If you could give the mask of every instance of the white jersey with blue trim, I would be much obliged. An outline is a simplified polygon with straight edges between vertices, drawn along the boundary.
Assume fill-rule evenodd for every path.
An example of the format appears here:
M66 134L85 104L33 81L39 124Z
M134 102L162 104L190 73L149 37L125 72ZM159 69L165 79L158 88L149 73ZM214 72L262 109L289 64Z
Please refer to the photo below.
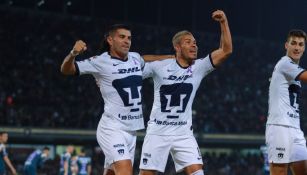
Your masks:
M175 59L168 59L160 61L155 61L150 63L146 63L143 72L143 78L152 77L154 82L154 100L149 122L148 123L147 134L162 135L188 135L193 134L192 125L192 104L197 90L203 78L209 73L214 70L214 68L210 54L207 57L195 60L193 64L187 68L181 67Z
M296 128L300 128L299 102L301 85L300 81L296 79L300 74L306 71L297 64L288 56L283 56L278 62L275 67L270 81L269 94L269 107L267 124L271 124L288 126Z
M99 86L101 94L105 103L104 108L104 112L101 119L103 127L107 128L120 129L128 131L133 131L143 129L144 125L141 100L142 78L142 68L144 65L144 59L137 53L129 51L127 60L124 61L118 58L112 57L106 52L98 56L81 61L76 62L77 73L81 74L92 74L95 78Z

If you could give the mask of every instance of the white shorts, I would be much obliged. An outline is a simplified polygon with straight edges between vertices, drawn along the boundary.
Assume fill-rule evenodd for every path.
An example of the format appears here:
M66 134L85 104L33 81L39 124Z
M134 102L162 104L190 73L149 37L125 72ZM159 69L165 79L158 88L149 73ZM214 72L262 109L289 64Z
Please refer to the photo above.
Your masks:
M307 160L307 154L306 141L304 137L304 133L299 129L291 127L276 125L267 125L266 127L266 131L265 135L266 139L266 143L268 148L268 155L269 163L274 163L278 164L285 163L289 163L303 160Z
M104 128L98 125L97 131L96 134L97 140L102 150L105 155L105 159L104 168L106 168L111 169L111 165L115 162L121 160L125 160L130 159L133 165L136 143L136 131L125 131L106 128Z
M202 157L197 143L193 135L172 136L168 136L150 135L149 134L145 136L142 151L140 163L140 169L149 170L155 170L160 172L164 172L168 158L170 152L174 162L175 166L176 172L180 172L186 167L193 164L203 164Z

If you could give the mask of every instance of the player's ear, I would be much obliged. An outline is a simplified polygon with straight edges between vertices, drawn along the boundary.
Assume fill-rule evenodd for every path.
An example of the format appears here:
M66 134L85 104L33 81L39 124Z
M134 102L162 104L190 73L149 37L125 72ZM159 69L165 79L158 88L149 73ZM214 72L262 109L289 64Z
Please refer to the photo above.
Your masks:
M113 39L111 36L107 36L106 41L107 39L107 42L111 47Z
M286 42L285 43L285 48L287 51L288 48L288 44L290 43Z

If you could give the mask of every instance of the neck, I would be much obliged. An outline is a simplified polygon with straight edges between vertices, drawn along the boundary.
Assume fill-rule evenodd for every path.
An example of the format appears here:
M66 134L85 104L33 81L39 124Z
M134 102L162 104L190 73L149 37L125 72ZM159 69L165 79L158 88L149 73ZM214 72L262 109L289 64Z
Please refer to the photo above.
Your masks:
M126 60L127 59L127 55L120 54L114 51L110 51L109 53L111 57L115 57L122 60Z
M181 67L186 68L190 66L193 62L193 60L188 60L181 57L178 57L177 55L176 59L178 63Z

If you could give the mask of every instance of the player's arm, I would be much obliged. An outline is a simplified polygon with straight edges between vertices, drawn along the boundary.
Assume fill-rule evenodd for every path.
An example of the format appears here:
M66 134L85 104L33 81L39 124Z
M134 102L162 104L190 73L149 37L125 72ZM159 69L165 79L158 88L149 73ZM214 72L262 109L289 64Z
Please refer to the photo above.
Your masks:
M86 44L81 40L77 40L72 50L65 58L61 66L61 72L65 75L74 75L76 72L76 68L74 63L75 61L75 57L83 52L87 49Z
M69 169L68 161L66 159L64 162L64 175L68 175L68 167Z
M89 165L88 163L87 170L88 175L91 175L92 168L90 163Z
M214 66L218 66L226 60L232 52L232 39L229 27L227 18L224 12L220 10L217 10L213 12L212 17L214 20L220 23L221 33L220 43L220 47L216 50L211 53L211 56L213 63Z
M306 83L307 83L307 71L303 71L300 75L298 75L297 79Z
M174 58L175 58L175 55L142 55L143 58L145 62L149 62L161 60L165 59Z
M9 156L4 156L3 158L7 165L11 171L13 175L14 175L18 174L16 172L16 170L13 166L9 158L7 157Z

